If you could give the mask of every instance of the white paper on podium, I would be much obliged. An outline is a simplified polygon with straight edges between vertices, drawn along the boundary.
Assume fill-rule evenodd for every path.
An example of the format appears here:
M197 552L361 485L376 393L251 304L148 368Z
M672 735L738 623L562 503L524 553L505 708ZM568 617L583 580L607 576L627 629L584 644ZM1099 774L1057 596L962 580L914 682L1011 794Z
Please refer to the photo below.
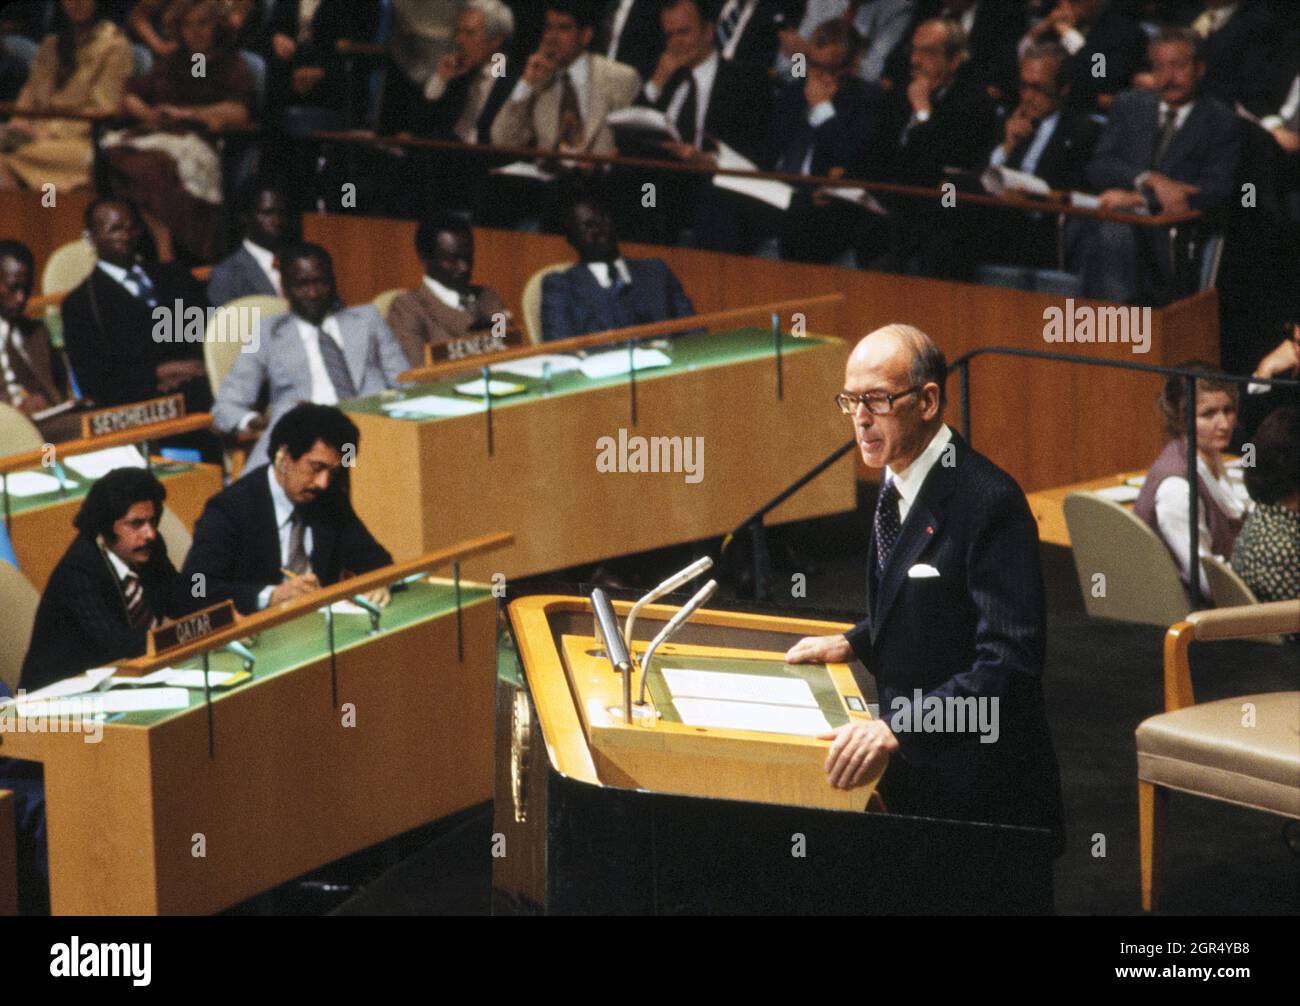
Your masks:
M539 355L508 361L493 367L495 371L537 379L543 379L545 366L549 364L553 377L580 369L582 361L576 356L565 354L541 354Z
M422 417L450 417L472 414L485 410L482 401L468 401L460 399L454 399L436 395L426 395L412 398L383 403L381 407L385 412L407 414Z
M121 677L114 676L111 680L111 686L142 687L161 685L190 689L204 689L204 672L200 669L182 669L167 667L137 678ZM208 671L208 682L211 687L220 687L240 672Z
M60 482L56 476L40 472L16 472L8 474L5 484L10 495L14 497L27 497L46 494L58 491ZM66 489L78 489L78 483L65 479L62 486Z
M63 718L123 712L186 709L189 704L189 695L185 687L131 689L34 701L25 701L12 704L16 715L22 718L54 717Z
M115 469L128 467L147 468L146 460L136 447L129 445L69 456L64 459L66 466L72 469L85 478L95 480Z
M665 668L660 671L676 703L678 697L786 705L816 708L817 704L810 686L805 679L748 674L673 668Z
M740 702L683 697L674 699L673 703L683 723L690 726L733 729L770 733L816 736L830 732L831 728L820 708L751 702Z
M597 379L625 374L630 370L627 349L619 349L592 355L583 360L579 368L584 376L590 379ZM638 348L633 351L633 364L638 371L671 365L671 358L659 350Z

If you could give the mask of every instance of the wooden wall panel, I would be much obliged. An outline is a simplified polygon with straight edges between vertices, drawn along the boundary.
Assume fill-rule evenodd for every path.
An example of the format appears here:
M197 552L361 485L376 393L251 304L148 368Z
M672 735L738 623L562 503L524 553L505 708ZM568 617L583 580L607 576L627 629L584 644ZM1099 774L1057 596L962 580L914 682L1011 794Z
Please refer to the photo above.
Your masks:
M1125 344L1048 344L1044 338L1044 313L1050 306L1066 307L1063 297L828 266L781 262L686 249L628 244L624 250L631 257L656 255L670 263L700 312L841 291L848 298L842 307L810 316L809 327L852 340L888 322L903 321L923 329L941 345L950 360L979 346L1011 346L1157 364L1171 364L1193 357L1218 362L1217 295L1211 290L1152 313L1151 352L1137 355ZM1154 376L1020 359L979 358L972 367L973 439L975 446L1013 474L1027 491L1147 466L1162 447L1162 427L1153 404L1161 381ZM413 222L344 216L308 215L303 232L335 253L341 293L349 303L369 300L380 290L417 283L422 270L413 250ZM496 287L510 309L517 313L524 284L537 268L574 258L566 242L558 236L477 229L476 280ZM958 384L954 376L949 385L949 422L959 425Z

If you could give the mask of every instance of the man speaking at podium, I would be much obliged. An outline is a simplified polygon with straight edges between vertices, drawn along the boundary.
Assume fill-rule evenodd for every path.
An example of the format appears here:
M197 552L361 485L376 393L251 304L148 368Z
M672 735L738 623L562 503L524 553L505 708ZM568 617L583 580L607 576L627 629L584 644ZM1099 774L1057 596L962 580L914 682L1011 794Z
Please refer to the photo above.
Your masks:
M942 422L946 365L943 354L927 335L913 327L894 323L865 336L850 354L839 408L853 418L855 437L866 465L884 470L867 556L867 615L845 635L803 638L787 652L788 662L846 662L857 656L878 681L880 718L850 723L834 731L826 765L830 785L848 789L870 782L888 765L879 789L890 812L1041 827L1052 830L1058 852L1064 846L1059 771L1046 719L1041 683L1045 648L1045 609L1035 524L1019 485Z

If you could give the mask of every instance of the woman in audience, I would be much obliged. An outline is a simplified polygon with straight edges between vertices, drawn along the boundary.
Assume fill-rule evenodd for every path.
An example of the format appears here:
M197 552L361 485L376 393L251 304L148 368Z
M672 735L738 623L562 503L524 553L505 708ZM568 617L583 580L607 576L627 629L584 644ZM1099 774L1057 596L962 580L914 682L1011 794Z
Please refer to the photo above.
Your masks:
M1273 411L1261 424L1254 438L1254 464L1245 468L1245 484L1255 505L1246 519L1232 553L1231 565L1261 602L1300 599L1300 407L1288 406Z
M176 15L181 43L178 49L156 61L148 75L131 83L124 104L127 112L142 122L141 128L116 132L105 137L112 194L135 202L170 230L178 258L196 262L211 262L218 250L222 193L221 163L214 135L227 127L247 125L255 98L254 76L232 45L219 0L177 0Z
M24 118L23 113L65 113L88 114L117 113L134 66L130 43L117 26L97 15L95 0L62 0L55 32L45 38L38 49L27 81L15 102L20 115L7 122L0 137L0 188L55 186L58 191L88 187L93 154L90 123L85 120Z
M1186 433L1189 404L1194 411L1196 432L1198 503L1197 509L1199 553L1225 559L1230 555L1244 518L1245 504L1235 495L1221 459L1230 442L1236 424L1238 388L1222 370L1201 361L1188 361L1177 366L1198 371L1206 376L1195 381L1195 401L1187 403L1184 377L1169 377L1158 400L1170 440L1148 472L1140 494L1134 506L1134 513L1151 527L1168 546L1178 566L1184 584L1190 584L1188 502L1189 495ZM1201 597L1210 597L1204 574L1200 576Z

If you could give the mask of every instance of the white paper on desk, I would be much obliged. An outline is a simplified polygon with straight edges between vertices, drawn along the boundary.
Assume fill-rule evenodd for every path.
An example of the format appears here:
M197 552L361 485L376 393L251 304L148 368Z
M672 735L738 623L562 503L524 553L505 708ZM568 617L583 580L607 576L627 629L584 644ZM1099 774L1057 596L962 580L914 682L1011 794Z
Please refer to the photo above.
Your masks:
M8 474L5 484L10 495L16 497L30 497L55 492L59 489L60 481L56 476L40 472L16 472ZM62 482L64 489L77 489L78 483L66 479Z
M1079 192L1070 192L1069 197L1070 205L1075 208L1095 210L1100 208L1100 196Z
M92 452L68 456L64 460L64 464L86 478L92 480L97 480L110 471L120 468L147 468L146 460L137 448L131 444Z
M737 702L690 698L682 698L672 701L683 724L690 726L734 729L770 733L816 736L830 732L831 728L823 713L817 708L749 702Z
M522 393L527 390L525 386L512 382L493 379L486 383L486 391L493 397L502 397ZM454 390L459 394L482 398L485 391L485 383L482 377L474 380L454 385Z
M1096 496L1118 503L1126 503L1136 501L1141 491L1136 487L1125 484L1093 490Z
M553 181L557 175L544 170L534 163L529 161L518 161L491 169L489 174L523 178L545 183Z
M769 204L783 211L788 210L794 193L794 187L784 182L767 179L758 179L732 175L714 174L713 184L717 187L744 195ZM757 171L755 164L725 144L718 143L717 167L723 169Z
M1140 489L1145 483L1145 475L1140 475L1138 476L1132 476L1125 480L1126 484L1130 486L1134 486Z
M472 414L485 410L482 401L468 401L461 399L454 399L436 395L426 395L413 398L383 403L381 407L385 412L406 414L421 417L450 417Z
M829 197L853 203L878 216L888 216L889 212L868 190L849 186L841 186L839 187L826 187L819 190L819 192Z
M343 599L333 603L328 606L328 610L335 615L368 615L369 611L352 601L347 599ZM325 613L326 608L317 609L322 613Z
M991 195L1000 197L1010 189L1017 190L1034 195L1048 195L1051 191L1050 186L1042 179L1032 174L1001 166L989 166L980 174L980 181L985 191Z
M164 685L188 689L202 689L204 685L204 672L198 669L180 669L167 667L137 678L121 677L113 677L110 682L114 686L143 687L155 685ZM235 676L236 672L208 671L208 681L211 687L219 687Z
M581 362L580 369L583 375L590 379L596 379L626 374L629 370L629 360L626 348L592 355ZM632 364L638 372L670 365L672 360L660 350L636 348L633 352Z
M190 703L187 689L166 687L113 691L91 695L78 695L35 701L25 700L16 704L15 713L22 718L48 717L69 717L127 712L185 709Z
M674 124L662 110L644 106L631 106L608 113L605 118L605 123L612 129L644 134L638 138L648 142L661 141L681 142L681 138Z
M513 360L497 365L493 369L497 371L537 379L543 379L545 366L549 364L553 376L571 372L580 369L581 361L577 356L565 354L541 354L539 355Z
M676 704L678 697L741 702L752 702L816 708L817 704L809 683L802 678L671 668L665 668L660 671Z
M91 692L105 679L114 674L115 667L90 669L78 675L58 681L41 689L22 695L22 701L28 702L66 697ZM19 698L15 697L10 699L0 699L0 707L17 702Z

